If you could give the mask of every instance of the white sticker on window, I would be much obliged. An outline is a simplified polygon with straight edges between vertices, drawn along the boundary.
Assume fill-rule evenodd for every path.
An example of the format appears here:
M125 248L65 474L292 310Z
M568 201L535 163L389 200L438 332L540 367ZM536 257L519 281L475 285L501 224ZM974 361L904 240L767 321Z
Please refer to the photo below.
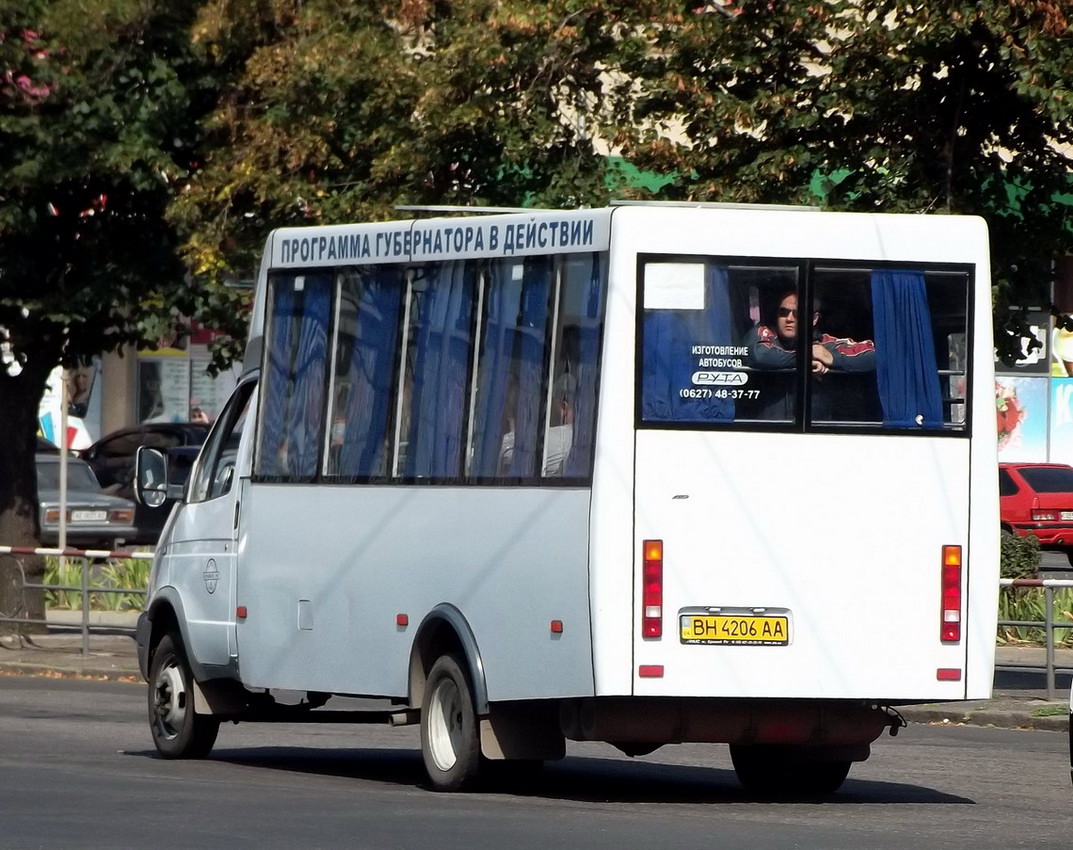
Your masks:
M705 305L705 265L701 263L652 263L645 266L644 293L644 309L679 310L703 310Z

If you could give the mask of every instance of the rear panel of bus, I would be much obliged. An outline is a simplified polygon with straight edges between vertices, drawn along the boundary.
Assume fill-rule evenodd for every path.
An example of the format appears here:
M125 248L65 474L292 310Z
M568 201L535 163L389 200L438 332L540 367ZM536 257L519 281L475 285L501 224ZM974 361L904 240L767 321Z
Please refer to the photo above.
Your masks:
M591 583L596 692L657 696L864 699L890 703L980 697L991 692L998 569L989 292L985 229L978 220L949 217L863 216L800 211L623 209L613 219L611 278L593 502ZM813 372L812 342L842 356L831 368ZM783 357L779 367L757 356L760 345ZM780 323L780 311L798 319L799 337Z

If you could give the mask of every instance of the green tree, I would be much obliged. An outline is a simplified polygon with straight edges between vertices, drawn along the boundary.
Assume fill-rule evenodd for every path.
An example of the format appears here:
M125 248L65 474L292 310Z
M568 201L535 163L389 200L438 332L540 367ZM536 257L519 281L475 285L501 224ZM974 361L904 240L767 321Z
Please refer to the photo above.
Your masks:
M202 67L188 48L196 3L106 0L90 4L68 0L3 0L0 4L0 344L0 542L34 546L39 535L34 458L38 406L51 370L59 363L74 365L102 352L157 339L181 310L188 313L210 298L183 285L183 269L177 258L177 238L163 216L173 187L191 168L198 142L195 118L216 100ZM11 610L16 577L7 558L0 566L0 610ZM31 578L40 574L40 563L29 562ZM29 614L41 617L39 598Z
M217 0L204 14L198 42L222 66L242 75L241 81L213 117L214 147L205 168L172 210L197 270L226 277L253 267L256 248L272 226L389 217L395 204L571 205L604 203L609 195L608 153L618 153L650 172L676 177L654 197L720 201L803 203L861 211L983 214L991 226L1000 341L1009 303L1045 300L1054 258L1073 249L1068 215L1071 127L1067 68L1073 67L1073 46L1064 1L1018 0L1004 4L831 0L700 0L685 4L565 0L536 4L507 0L413 0L352 4L337 0Z
M197 35L199 46L222 67L242 67L240 80L207 123L215 143L204 168L171 208L172 219L186 235L189 260L198 273L223 278L246 274L271 227L391 218L396 205L572 206L607 202L606 157L600 145L619 88L605 72L625 43L623 22L645 4L595 0L553 0L538 4L516 0L384 1L307 0L302 5L285 0L220 0L207 8Z
M816 185L826 208L862 211L980 214L990 225L999 343L1020 349L1020 338L1004 334L1009 303L1046 302L1054 259L1073 251L1072 211L1070 175L1073 127L1069 71L1073 64L1068 1L1019 0L991 5L961 0L919 2L836 0L715 0L694 9L653 18L644 30L651 49L637 53L625 70L639 84L631 118L617 141L635 162L655 171L677 174L672 194L698 200L816 203Z

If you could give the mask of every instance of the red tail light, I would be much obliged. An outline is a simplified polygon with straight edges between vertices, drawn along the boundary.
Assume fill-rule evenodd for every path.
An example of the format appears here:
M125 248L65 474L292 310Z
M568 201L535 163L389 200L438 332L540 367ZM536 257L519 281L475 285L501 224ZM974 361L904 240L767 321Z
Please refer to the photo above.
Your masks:
M1032 521L1039 522L1058 521L1057 511L1040 508L1039 500L1038 496L1033 498L1030 510Z
M960 546L950 545L942 547L942 578L941 593L942 605L940 631L941 642L955 642L961 639L961 593L962 551Z
M663 567L663 545L661 540L644 540L643 545L642 605L642 636L648 638L658 638L662 636Z

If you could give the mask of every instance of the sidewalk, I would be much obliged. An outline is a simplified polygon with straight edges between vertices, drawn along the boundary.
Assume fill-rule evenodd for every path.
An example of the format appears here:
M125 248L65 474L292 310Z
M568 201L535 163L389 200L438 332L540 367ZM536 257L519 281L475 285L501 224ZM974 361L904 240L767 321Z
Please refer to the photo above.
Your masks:
M117 680L143 683L138 667L133 631L137 615L129 613L95 612L91 614L91 624L107 631L89 633L87 651L84 655L80 612L49 611L49 634L22 638L0 637L0 674L37 675ZM1024 689L996 688L991 699L898 707L898 711L907 721L918 723L1025 728L1065 732L1068 727L1068 691L1062 689L1057 700L1046 700L1043 672L1020 674L1039 681L1039 687ZM997 664L1043 663L1044 649L1035 647L998 647ZM1073 667L1073 649L1058 649L1055 662L1061 667Z
M0 674L45 675L63 677L142 681L137 662L137 651L134 635L137 613L90 612L90 626L108 630L89 632L87 652L83 654L82 620L80 611L60 611L48 610L49 634L25 636L0 636Z

